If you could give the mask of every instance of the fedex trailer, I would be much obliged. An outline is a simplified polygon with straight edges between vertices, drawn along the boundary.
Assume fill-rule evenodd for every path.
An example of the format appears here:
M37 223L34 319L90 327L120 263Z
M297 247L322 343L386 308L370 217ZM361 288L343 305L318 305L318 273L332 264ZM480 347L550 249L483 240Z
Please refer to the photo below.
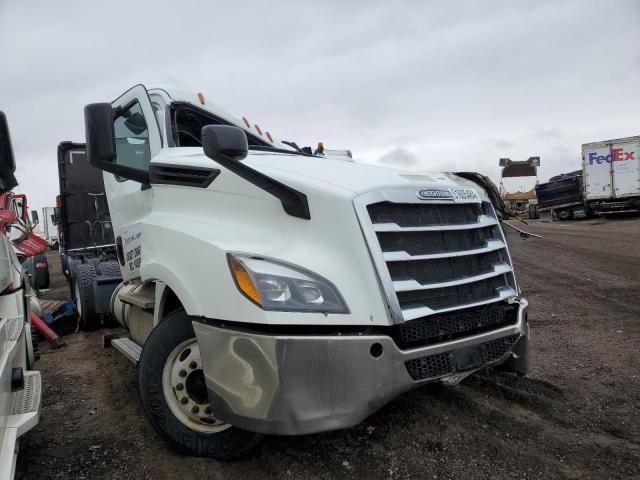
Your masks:
M606 215L605 214L640 211L640 136L630 137L591 143L582 145L582 155L584 179L584 188L585 200L589 209L596 214Z

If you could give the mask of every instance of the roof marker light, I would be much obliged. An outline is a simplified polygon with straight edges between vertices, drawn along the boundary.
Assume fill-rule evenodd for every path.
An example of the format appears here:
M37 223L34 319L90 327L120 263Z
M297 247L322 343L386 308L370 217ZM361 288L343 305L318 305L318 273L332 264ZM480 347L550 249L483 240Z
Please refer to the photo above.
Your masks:
M266 133L265 131L267 137L271 143L273 143L273 139L271 135L267 130Z
M243 116L242 119L247 128L251 128L250 124L246 117Z
M203 94L199 92L197 95L199 100L202 105L205 105L205 98Z
M255 124L255 128L260 135L262 135L262 132L258 124Z

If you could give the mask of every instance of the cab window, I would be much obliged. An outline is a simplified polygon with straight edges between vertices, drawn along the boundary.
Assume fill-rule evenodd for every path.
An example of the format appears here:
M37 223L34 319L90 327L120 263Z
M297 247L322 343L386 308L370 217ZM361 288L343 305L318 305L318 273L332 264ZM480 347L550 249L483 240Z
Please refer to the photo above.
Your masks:
M201 132L203 127L209 125L232 125L229 121L225 120L194 106L185 104L174 104L171 114L173 132L173 140L176 147L198 147L202 145L201 138ZM269 143L247 132L248 147L255 146L273 146Z
M148 170L151 156L150 152L149 133L146 121L140 105L136 100L134 102L123 108L116 116L114 120L114 128L116 152L116 163L141 170Z

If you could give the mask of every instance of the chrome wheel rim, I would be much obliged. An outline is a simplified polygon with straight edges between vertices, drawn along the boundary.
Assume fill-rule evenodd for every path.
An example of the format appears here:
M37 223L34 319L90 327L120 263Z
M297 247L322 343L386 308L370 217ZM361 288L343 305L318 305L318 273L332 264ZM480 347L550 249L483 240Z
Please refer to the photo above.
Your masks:
M204 374L198 345L196 339L190 339L177 346L168 357L163 370L163 392L168 405L171 411L178 420L190 429L205 433L218 433L232 426L215 418L207 397L204 382Z

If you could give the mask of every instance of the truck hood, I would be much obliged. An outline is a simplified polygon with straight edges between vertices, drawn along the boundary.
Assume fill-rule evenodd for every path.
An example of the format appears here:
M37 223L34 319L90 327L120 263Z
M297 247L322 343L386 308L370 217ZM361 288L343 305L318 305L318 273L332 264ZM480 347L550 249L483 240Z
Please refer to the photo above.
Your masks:
M318 187L322 184L347 191L355 196L377 189L389 188L436 187L468 186L472 183L449 173L433 173L410 171L353 162L331 157L312 157L252 151L243 162L255 169L285 184L295 183L297 188L302 188L306 185ZM190 164L210 167L214 161L202 154L202 150L197 148L172 148L162 154L156 161L174 163L176 157L188 158Z
M361 194L375 189L423 185L448 184L452 186L456 184L447 175L440 173L433 173L413 172L367 164L351 162L327 157L323 158L286 155L275 155L271 154L263 155L257 153L248 157L246 162L254 168L279 180L285 182L287 177L294 175L302 182L324 182L350 191L356 194Z

